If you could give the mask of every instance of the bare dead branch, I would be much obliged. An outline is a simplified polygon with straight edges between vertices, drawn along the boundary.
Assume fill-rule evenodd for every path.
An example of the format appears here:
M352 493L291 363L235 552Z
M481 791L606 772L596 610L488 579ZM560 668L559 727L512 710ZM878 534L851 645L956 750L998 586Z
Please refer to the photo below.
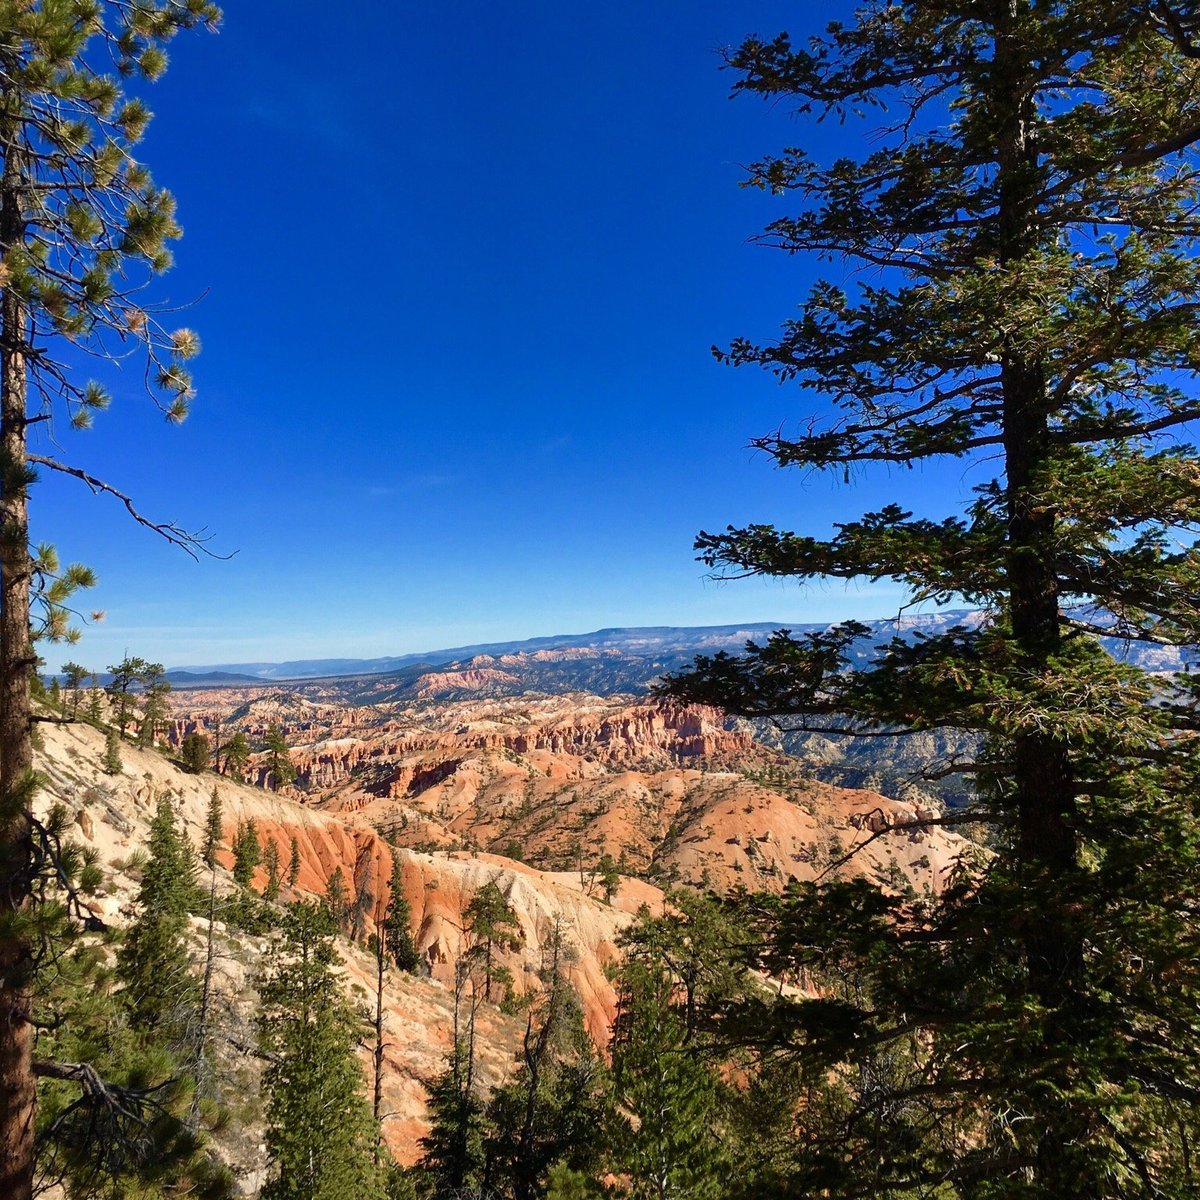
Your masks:
M107 494L119 500L137 523L163 537L167 542L182 549L194 559L198 559L201 555L227 561L233 554L221 555L208 548L207 544L211 536L202 529L195 531L188 531L175 522L158 522L144 515L135 505L131 497L113 486L81 469L38 454L29 454L28 461L36 465L77 478L85 484L93 494Z

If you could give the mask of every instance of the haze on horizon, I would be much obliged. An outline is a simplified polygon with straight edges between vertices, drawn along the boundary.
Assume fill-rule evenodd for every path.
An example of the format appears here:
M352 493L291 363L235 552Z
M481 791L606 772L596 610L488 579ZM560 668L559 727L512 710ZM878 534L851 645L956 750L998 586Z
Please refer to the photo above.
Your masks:
M128 652L170 664L376 656L606 627L820 621L892 616L906 599L895 587L831 585L803 592L775 581L708 582L690 547L696 531L761 520L820 534L842 515L917 492L939 516L978 479L960 464L941 473L863 474L851 500L835 482L776 472L745 447L750 437L802 419L815 401L766 377L717 365L708 351L740 334L769 338L809 287L816 267L746 243L786 202L738 188L742 164L800 134L792 114L742 98L731 102L719 52L751 32L773 33L797 22L795 5L696 2L484 6L364 6L333 51L323 8L302 0L285 26L263 5L231 12L219 37L180 40L164 81L147 93L156 116L143 150L157 180L176 193L185 234L158 297L181 305L203 341L193 413L181 429L165 428L141 395L138 371L113 379L114 405L89 433L55 431L73 460L130 491L147 514L211 532L214 557L192 562L68 479L39 481L34 535L95 568L101 583L81 606L107 612L77 646L47 648L50 670L69 657L99 671ZM804 137L832 154L855 129L806 126ZM830 20L851 6L825 3Z

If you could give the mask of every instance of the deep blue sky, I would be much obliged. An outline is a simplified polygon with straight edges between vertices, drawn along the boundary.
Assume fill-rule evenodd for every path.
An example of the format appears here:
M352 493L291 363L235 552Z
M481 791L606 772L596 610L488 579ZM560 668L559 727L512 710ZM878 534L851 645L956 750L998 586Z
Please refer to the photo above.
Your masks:
M696 530L761 519L817 533L884 500L976 481L960 474L867 478L851 489L775 471L746 441L805 415L813 401L756 373L717 366L708 348L742 333L765 339L791 314L819 267L746 242L786 202L737 188L741 164L790 142L827 154L845 149L858 131L810 125L749 97L732 100L718 51L751 31L808 33L844 6L680 1L396 4L375 0L338 10L322 3L229 3L222 33L179 38L167 76L148 92L156 116L141 155L178 198L185 236L158 296L176 304L204 297L180 318L203 337L193 416L170 429L145 400L133 367L93 432L61 435L63 455L132 491L147 513L212 530L212 548L234 558L193 562L68 481L44 480L34 492L35 533L96 568L101 582L86 603L108 613L67 655L98 670L128 651L175 665L258 659L393 654L468 642L626 625L818 620L895 612L896 590L707 582L690 548Z

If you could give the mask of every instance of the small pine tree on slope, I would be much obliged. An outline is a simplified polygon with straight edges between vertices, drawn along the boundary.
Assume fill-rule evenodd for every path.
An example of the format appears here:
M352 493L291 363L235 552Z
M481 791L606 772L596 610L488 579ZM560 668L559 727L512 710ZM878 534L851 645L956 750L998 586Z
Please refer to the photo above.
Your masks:
M197 895L193 856L181 832L170 796L159 797L156 813L150 825L148 857L137 896L138 914L127 932L117 957L118 975L124 985L123 995L132 1027L156 1032L165 1043L180 1043L199 1005L199 988L192 974L186 939L188 912Z
M612 1140L618 1169L630 1176L632 1200L716 1200L724 1194L721 1146L715 1130L720 1086L712 1068L687 1043L686 1025L675 1007L674 983L664 965L644 958L633 958L622 969L618 1013L612 1039L614 1101L620 1115L613 1120Z
M343 997L335 970L334 928L326 907L316 903L297 903L287 911L283 939L273 949L266 973L260 983L259 1043L270 1061L263 1075L268 1098L266 1143L272 1174L261 1193L262 1200L384 1200L382 1178L374 1158L376 1130L362 1092L363 1078L355 1054L359 1025Z

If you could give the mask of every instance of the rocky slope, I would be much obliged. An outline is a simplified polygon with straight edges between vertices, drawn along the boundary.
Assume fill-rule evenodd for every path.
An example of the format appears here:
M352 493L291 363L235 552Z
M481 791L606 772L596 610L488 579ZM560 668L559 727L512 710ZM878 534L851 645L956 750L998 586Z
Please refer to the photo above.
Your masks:
M432 855L400 849L405 891L413 912L415 937L427 967L417 976L392 975L385 988L387 1045L385 1086L386 1135L395 1152L406 1161L416 1156L416 1140L424 1130L425 1082L440 1070L451 1039L453 970L462 943L465 906L485 883L496 882L517 912L525 945L508 958L517 993L530 987L554 925L561 925L575 954L569 975L582 1000L589 1030L599 1045L605 1042L614 1009L614 992L605 968L617 959L616 936L640 906L661 904L658 889L626 879L609 904L589 893L576 874L549 874L499 857L458 853ZM123 747L124 768L116 777L102 774L103 734L85 725L47 726L38 765L48 779L41 803L63 803L74 816L80 841L97 849L109 880L109 892L96 903L97 916L118 927L133 915L129 904L137 886L129 867L142 846L159 794L171 794L192 840L198 844L211 789L219 787L228 843L238 823L254 819L261 840L274 840L286 864L294 837L301 853L298 894L323 895L330 875L339 867L355 892L383 898L392 850L375 832L254 787L184 773L156 752ZM223 942L220 976L229 1011L231 1071L242 1079L249 1098L238 1122L242 1132L223 1145L250 1192L257 1185L262 1156L255 1134L257 1062L247 1050L253 1043L254 976L267 946L266 939L231 933ZM491 1005L482 1007L479 1034L481 1080L489 1087L509 1074L524 1024ZM375 964L361 948L344 944L346 983L365 1011L374 1011Z
M357 825L368 826L410 847L486 851L586 877L605 853L618 860L625 872L653 882L779 890L791 881L859 871L887 887L935 892L964 844L940 829L912 830L884 839L872 835L885 825L906 825L931 811L919 793L902 800L830 786L812 779L797 760L755 741L748 725L726 721L716 710L664 702L581 694L346 708L275 690L256 695L241 692L177 694L176 739L190 730L242 729L253 742L272 721L284 726L298 771L296 797Z

